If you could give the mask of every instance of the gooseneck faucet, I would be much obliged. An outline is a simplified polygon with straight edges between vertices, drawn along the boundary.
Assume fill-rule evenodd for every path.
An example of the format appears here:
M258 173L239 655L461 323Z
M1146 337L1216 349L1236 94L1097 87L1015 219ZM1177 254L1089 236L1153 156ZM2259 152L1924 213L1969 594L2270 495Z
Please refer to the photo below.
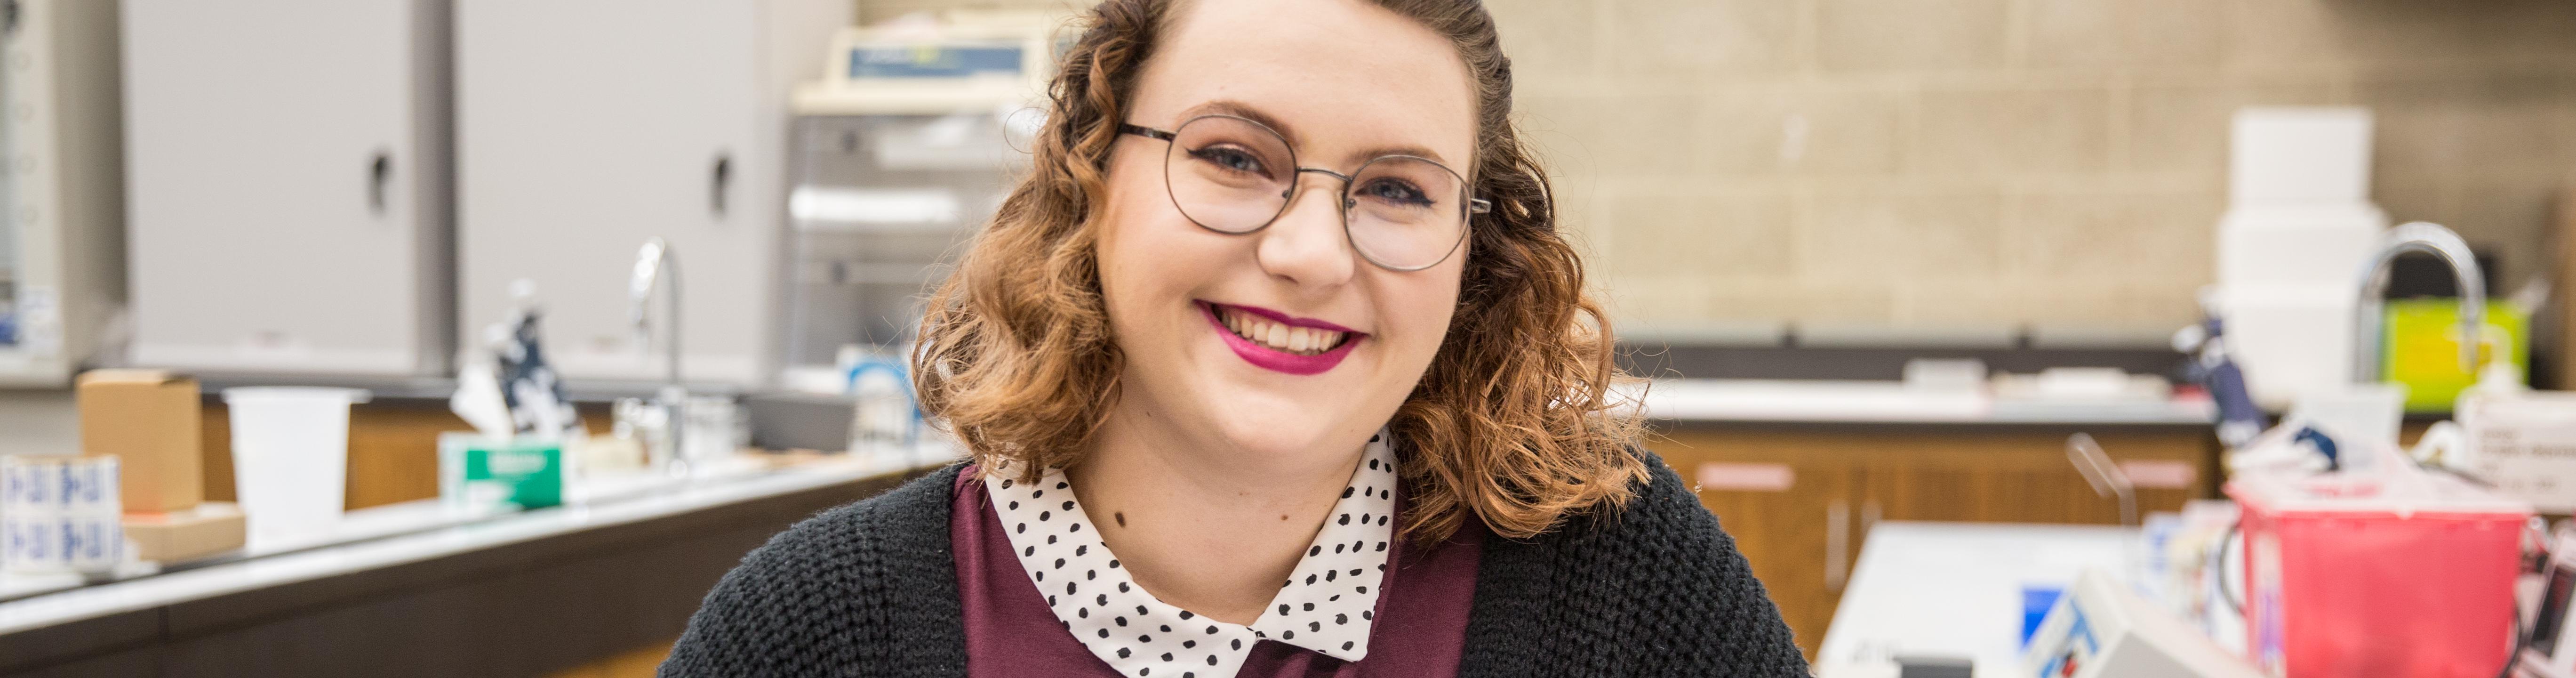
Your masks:
M629 286L630 300L630 320L639 345L649 347L652 342L652 329L648 312L649 303L658 279L667 277L669 281L664 325L670 329L664 346L667 356L667 387L681 386L681 340L680 333L681 281L677 257L665 239L657 236L648 239L638 253Z
M667 278L666 307L664 315L667 382L661 387L657 398L665 416L664 458L673 460L675 471L686 473L687 462L678 458L688 392L682 382L681 359L681 309L682 283L676 255L667 241L659 236L648 239L639 251L629 283L631 323L639 346L651 347L653 334L648 309L657 281Z
M2453 231L2437 224L2418 221L2401 225L2386 231L2379 249L2360 270L2359 293L2353 318L2354 358L2352 373L2354 384L2369 384L2381 381L2380 362L2384 296L2389 285L2394 259L2407 252L2420 252L2435 255L2449 267L2457 281L2461 328L2460 357L2463 372L2477 374L2481 355L2486 297L2482 270L2464 241Z

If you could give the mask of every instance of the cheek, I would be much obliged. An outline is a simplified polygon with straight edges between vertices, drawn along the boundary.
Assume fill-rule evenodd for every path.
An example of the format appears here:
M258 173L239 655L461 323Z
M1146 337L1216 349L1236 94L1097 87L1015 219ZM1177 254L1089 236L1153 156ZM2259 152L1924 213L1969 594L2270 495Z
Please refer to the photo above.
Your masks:
M1388 288L1387 306L1391 328L1399 331L1396 352L1407 369L1425 369L1443 342L1459 300L1462 266L1450 264L1411 274L1422 278L1401 280L1401 284Z
M1162 318L1152 311L1185 302L1190 293L1213 275L1213 269L1223 263L1223 257L1207 250L1211 244L1171 208L1158 171L1159 167L1141 167L1131 162L1116 166L1107 182L1104 208L1095 227L1098 266L1105 306L1111 311L1110 319L1123 341L1152 328L1137 325L1146 318Z

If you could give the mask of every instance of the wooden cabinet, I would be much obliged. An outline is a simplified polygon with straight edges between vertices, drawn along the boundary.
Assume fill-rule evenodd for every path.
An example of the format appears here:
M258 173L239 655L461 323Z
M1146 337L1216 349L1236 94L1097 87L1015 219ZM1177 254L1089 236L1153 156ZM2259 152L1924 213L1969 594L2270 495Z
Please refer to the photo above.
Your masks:
M1648 444L1681 474L1735 540L1810 656L1819 646L1870 525L1883 520L2114 524L2120 520L2116 501L2096 496L2067 459L2064 442L2073 432L2089 432L2138 482L2140 511L2177 511L2186 500L2215 495L2215 448L2204 427L2112 427L1893 425L1720 425L1688 423L1666 427Z

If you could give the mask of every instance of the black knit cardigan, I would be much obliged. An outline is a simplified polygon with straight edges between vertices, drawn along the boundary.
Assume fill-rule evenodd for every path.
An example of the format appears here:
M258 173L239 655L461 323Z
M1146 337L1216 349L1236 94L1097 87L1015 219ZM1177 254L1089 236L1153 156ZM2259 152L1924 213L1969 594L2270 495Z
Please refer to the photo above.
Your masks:
M1579 516L1532 540L1485 539L1459 676L1806 676L1806 666L1784 622L1730 539L1674 472L1651 453L1640 451L1653 473L1626 509ZM714 587L659 671L663 677L870 676L966 676L966 653L950 538L951 505L959 466L951 466L877 497L826 511L786 530L752 553Z

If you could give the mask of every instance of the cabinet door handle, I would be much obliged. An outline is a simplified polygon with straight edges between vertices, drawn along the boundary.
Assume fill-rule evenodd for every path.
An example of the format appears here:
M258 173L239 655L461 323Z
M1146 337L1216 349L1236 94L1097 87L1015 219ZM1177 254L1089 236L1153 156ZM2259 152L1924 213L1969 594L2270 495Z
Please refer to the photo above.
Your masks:
M1836 499L1827 506L1826 553L1824 575L1826 587L1831 591L1838 592L1844 588L1848 573L1848 564L1846 560L1849 532L1850 509L1846 500Z
M380 150L375 153L369 166L369 203L371 211L380 216L386 213L388 193L392 170L390 151Z
M727 207L727 197L731 176L731 169L729 153L719 152L711 168L710 195L710 209L713 214L720 217L725 214Z

